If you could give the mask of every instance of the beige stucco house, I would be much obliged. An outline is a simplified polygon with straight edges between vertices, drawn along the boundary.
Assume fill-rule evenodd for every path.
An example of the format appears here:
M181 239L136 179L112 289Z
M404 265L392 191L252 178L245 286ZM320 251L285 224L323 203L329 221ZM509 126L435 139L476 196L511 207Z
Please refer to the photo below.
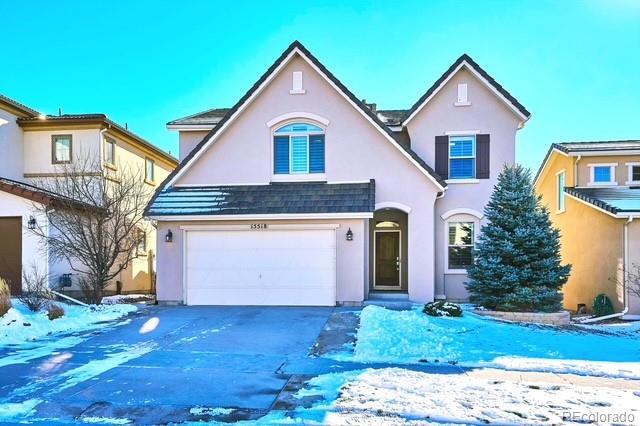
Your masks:
M145 171L145 181L151 191L177 166L177 160L127 129L110 120L104 114L44 115L5 96L0 96L0 192L0 234L3 238L0 248L0 275L12 282L12 290L15 294L21 291L22 269L36 265L40 271L49 275L52 285L57 285L63 275L73 272L67 263L50 260L47 249L39 238L28 230L30 221L46 228L46 218L39 216L35 204L54 205L57 195L44 190L37 184L44 179L54 179L61 171L57 165L87 159L97 159L104 169L110 170L119 167L134 167ZM147 227L147 233L141 246L141 255L126 268L118 279L122 284L122 292L144 292L152 290L152 280L155 268L155 228ZM72 287L65 289L73 291L78 289L72 277Z
M515 162L516 133L531 116L523 106L467 55L462 55L408 110L381 110L360 100L299 42L294 42L233 107L214 109L169 122L167 127L180 133L180 164L158 189L145 214L158 222L158 300L169 303L232 305L316 305L359 304L368 299L388 296L425 302L437 299L466 300L466 268L472 261L472 245L483 221L483 210L503 165Z
M610 141L557 143L552 145L535 179L535 188L549 209L553 225L560 229L563 262L572 264L571 276L563 289L565 308L576 312L582 305L589 312L596 296L602 292L610 298L617 313L622 313L627 318L640 318L640 300L633 290L633 283L629 283L629 273L635 276L635 268L640 266L640 162L640 140L626 141Z

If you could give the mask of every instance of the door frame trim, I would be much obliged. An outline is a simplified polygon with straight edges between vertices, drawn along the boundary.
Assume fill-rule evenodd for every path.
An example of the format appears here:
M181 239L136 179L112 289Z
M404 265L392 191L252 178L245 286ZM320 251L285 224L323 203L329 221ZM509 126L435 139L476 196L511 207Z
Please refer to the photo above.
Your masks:
M373 251L374 249L373 258L373 290L393 290L402 291L402 264L403 260L402 247L402 229L375 229L374 232ZM376 237L378 233L398 233L398 251L399 255L398 284L397 286L392 286L376 285L376 266L377 262Z

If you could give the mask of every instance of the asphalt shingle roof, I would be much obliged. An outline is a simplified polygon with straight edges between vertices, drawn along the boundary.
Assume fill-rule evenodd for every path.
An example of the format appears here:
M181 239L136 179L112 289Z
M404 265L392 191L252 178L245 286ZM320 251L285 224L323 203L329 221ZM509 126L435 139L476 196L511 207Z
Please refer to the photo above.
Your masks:
M636 212L640 212L640 188L628 187L613 187L611 188L565 188L565 192L591 204L614 214Z
M201 112L177 119L171 121L166 124L168 125L215 125L219 123L222 119L232 108L214 108L206 111Z
M600 141L578 142L571 142L555 143L552 147L566 153L573 152L605 151L640 150L640 140L615 140L613 141Z
M304 182L274 183L266 185L252 185L228 186L224 185L191 187L174 187L160 192L147 209L144 215L151 216L199 215L237 215L282 214L347 213L369 213L375 211L375 181L362 183L330 184L322 182Z

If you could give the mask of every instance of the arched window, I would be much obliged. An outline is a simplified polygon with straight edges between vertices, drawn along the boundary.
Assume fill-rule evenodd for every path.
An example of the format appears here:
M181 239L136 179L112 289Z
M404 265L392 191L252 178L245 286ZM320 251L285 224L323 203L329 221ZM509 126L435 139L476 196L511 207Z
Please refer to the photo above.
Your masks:
M274 174L298 174L321 173L325 173L325 138L323 129L313 124L301 122L287 124L275 130L273 138L274 166Z

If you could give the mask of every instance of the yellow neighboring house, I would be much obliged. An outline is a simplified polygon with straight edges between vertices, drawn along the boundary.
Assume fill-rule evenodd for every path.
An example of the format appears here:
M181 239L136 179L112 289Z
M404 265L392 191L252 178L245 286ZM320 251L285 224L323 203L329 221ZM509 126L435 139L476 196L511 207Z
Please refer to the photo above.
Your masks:
M570 278L563 291L565 308L575 312L583 304L589 313L596 295L603 293L609 296L617 313L623 314L625 319L640 318L640 300L633 290L635 286L627 273L640 266L640 140L556 143L552 145L535 179L535 189L549 209L553 225L561 230L562 261L573 265Z
M177 165L177 159L102 114L74 114L44 115L13 100L0 95L0 173L0 229L12 235L10 247L6 245L0 252L0 270L17 278L21 276L19 269L35 263L49 274L54 285L64 274L72 272L65 262L53 262L43 255L34 236L26 229L28 220L42 220L33 211L34 194L38 195L37 183L44 178L55 177L59 171L58 164L80 161L88 156L100 158L100 162L105 169L128 167L143 169L144 180L152 193ZM154 290L156 231L152 226L139 247L140 256L125 269L117 280L122 282L122 293L147 292ZM78 290L75 284L69 290ZM116 290L115 284L111 290Z

